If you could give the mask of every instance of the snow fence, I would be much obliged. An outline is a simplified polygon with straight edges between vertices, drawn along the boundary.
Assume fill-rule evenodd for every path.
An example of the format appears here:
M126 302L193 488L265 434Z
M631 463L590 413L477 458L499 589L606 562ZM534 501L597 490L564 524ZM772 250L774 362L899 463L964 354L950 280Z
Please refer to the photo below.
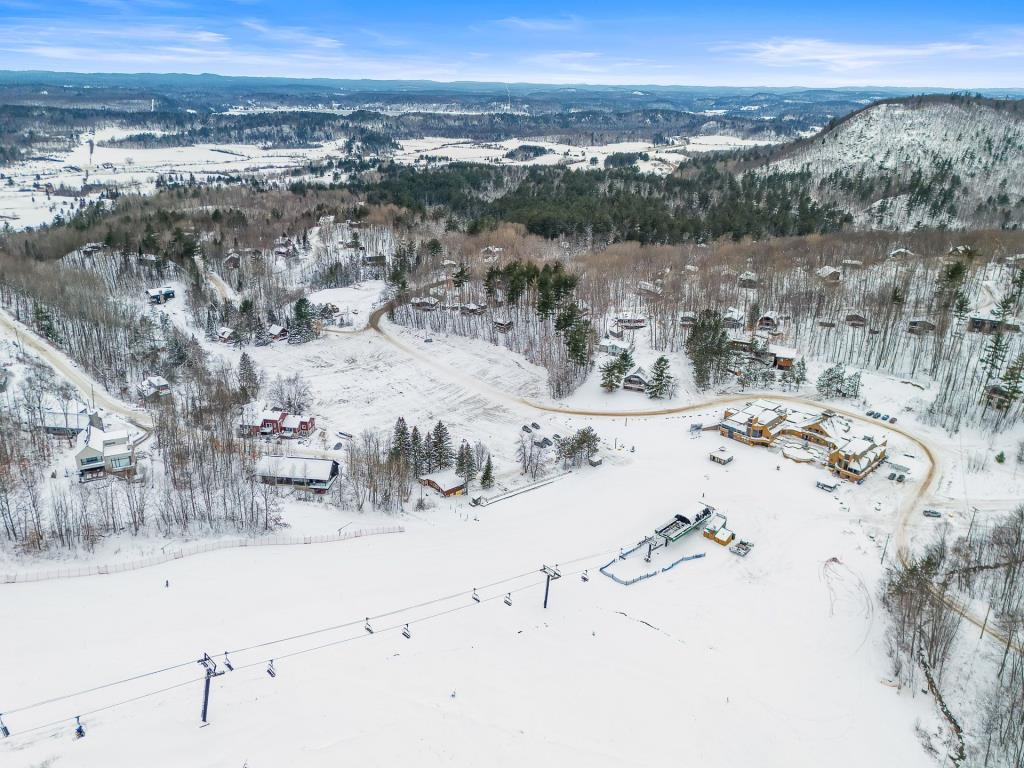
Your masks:
M369 536L404 532L404 526L387 526L370 529L360 529L332 534L305 536L274 536L241 538L184 544L176 549L141 559L110 564L18 573L4 573L0 579L0 583L19 583L120 573L158 565L190 556L224 549L254 547L317 544L336 542Z

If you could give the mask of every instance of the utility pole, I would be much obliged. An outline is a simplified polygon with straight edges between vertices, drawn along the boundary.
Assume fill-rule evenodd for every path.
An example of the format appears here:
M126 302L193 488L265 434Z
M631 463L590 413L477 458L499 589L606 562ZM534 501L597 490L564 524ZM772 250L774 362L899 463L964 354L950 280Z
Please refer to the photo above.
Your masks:
M208 725L208 709L211 684L212 678L225 674L224 670L218 670L217 665L207 653L204 653L203 658L199 660L199 664L204 667L206 674L204 681L204 690L201 717L202 726Z
M887 537L883 550L880 560L880 564L884 562L884 559L891 536L890 533Z
M554 568L545 565L541 567L540 572L546 575L544 600L543 605L544 609L548 608L548 603L550 584L552 580L561 578L561 574L556 565Z

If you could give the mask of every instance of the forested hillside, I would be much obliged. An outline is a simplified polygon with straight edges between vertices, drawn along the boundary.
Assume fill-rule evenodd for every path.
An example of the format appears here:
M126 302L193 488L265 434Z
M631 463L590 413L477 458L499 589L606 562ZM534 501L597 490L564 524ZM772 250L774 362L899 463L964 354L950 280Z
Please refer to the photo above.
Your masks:
M1024 103L964 97L922 97L876 104L841 120L815 138L783 148L762 172L766 174L804 172L810 173L810 193L821 203L834 203L853 213L857 226L890 229L909 229L920 226L958 228L981 227L1018 228L1024 220Z

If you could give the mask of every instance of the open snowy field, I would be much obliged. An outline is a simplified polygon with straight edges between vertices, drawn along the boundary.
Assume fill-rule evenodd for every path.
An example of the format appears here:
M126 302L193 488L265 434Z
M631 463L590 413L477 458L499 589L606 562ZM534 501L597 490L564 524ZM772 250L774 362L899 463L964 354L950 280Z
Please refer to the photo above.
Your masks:
M373 765L575 764L583 754L591 765L661 765L685 752L704 765L727 766L756 753L759 765L829 764L930 764L912 735L915 720L931 730L937 722L929 699L898 694L882 679L886 663L874 598L882 542L875 531L891 527L901 497L880 474L858 487L844 484L834 497L815 488L824 470L785 462L768 450L735 446L736 460L726 468L710 463L706 455L723 441L716 434L690 439L685 418L602 420L597 426L604 437L636 448L536 491L482 509L449 500L403 521L407 533L333 544L215 552L128 574L2 586L5 608L19 619L19 632L0 635L6 721L14 737L0 743L6 765L104 765L336 765L339 759ZM679 512L691 515L701 499L728 515L730 527L757 546L745 560L695 533L660 556L705 555L628 588L601 576L596 569ZM21 712L20 706L226 650L236 670L214 680L209 728L198 728L202 670L195 664ZM70 725L28 729L182 683L180 687L84 717L88 738L73 740ZM566 576L552 584L550 606L545 612L539 566L558 563ZM69 651L64 629L74 626L76 641ZM244 651L239 649L285 637L294 639ZM337 512L339 525L360 515ZM337 629L295 637L334 624ZM272 657L277 677L264 671ZM413 638L399 634L407 622Z
M131 148L101 146L100 142L123 137L135 132L109 127L83 136L77 147L70 151L0 167L0 172L12 180L14 184L0 183L0 226L6 223L17 229L47 223L60 213L69 214L73 209L74 198L53 195L48 199L43 188L33 189L35 184L80 190L86 181L90 184L117 185L123 192L153 193L157 176L169 174L194 174L199 181L215 180L220 174L275 174L326 156L342 154L343 141L329 142L319 147L300 149L266 149L255 145L239 144L198 145L185 147ZM89 139L94 140L94 150L90 158ZM85 199L96 200L96 194L87 194Z
M444 162L486 162L504 165L565 165L576 169L603 168L605 159L611 154L624 152L647 153L650 159L638 161L639 170L654 173L670 173L691 155L703 152L759 146L766 142L724 135L680 137L674 145L656 145L645 142L621 142L604 145L582 147L544 140L514 139L498 142L484 142L467 139L429 138L400 141L402 149L395 156L396 162L414 164L445 158ZM507 158L506 153L524 145L544 147L550 152L529 160L518 160Z
M728 444L736 460L722 468L707 457L726 441L715 433L690 434L691 423L714 424L726 402L757 398L751 393L697 394L686 377L675 400L657 403L630 392L604 393L593 378L562 403L549 399L544 371L500 346L397 327L383 320L381 333L362 325L301 346L278 343L246 350L268 376L301 369L313 388L314 411L326 437L294 447L342 456L334 434L389 429L398 415L423 427L443 418L455 437L484 441L493 452L499 489L524 485L513 454L521 425L533 421L560 433L592 425L602 438L603 467L582 469L538 489L484 507L428 494L429 508L398 515L360 512L289 498L283 504L288 536L401 524L405 532L327 544L224 549L122 574L0 585L5 615L16 619L18 632L0 633L0 710L13 738L0 741L1 762L15 766L335 765L344 759L370 765L566 765L664 765L684 753L703 765L796 765L931 764L914 730L937 734L943 725L931 698L892 687L876 588L884 565L902 545L927 539L942 523L963 531L976 505L979 522L1006 510L1021 487L1012 466L979 468L979 456L992 449L985 436L965 434L955 444L919 420L931 394L899 380L865 375L863 401L838 408L860 414L866 402L901 415L896 428L856 417L854 428L888 436L891 459L907 466L908 482L895 484L882 471L829 493L814 487L827 471L784 459L779 451ZM597 570L679 513L692 516L700 502L716 507L739 537L756 543L746 559L694 533L644 562L638 553L613 567L626 576L661 568L685 556L700 556L634 586L620 586ZM222 669L225 650L235 670L213 680L209 727L199 727L203 671L193 660L211 653ZM317 293L313 298L353 308L365 319L378 299L379 284ZM97 549L95 562L118 562L160 546L153 540ZM558 565L565 576L552 584L550 607L544 611L541 564ZM917 508L926 492L945 520L922 519ZM180 299L157 308L189 330ZM202 339L207 350L235 363L241 351ZM158 670L167 671L66 698L70 694ZM82 714L88 737L72 738L73 716ZM673 411L654 416L606 414L655 408ZM652 353L638 338L638 362Z

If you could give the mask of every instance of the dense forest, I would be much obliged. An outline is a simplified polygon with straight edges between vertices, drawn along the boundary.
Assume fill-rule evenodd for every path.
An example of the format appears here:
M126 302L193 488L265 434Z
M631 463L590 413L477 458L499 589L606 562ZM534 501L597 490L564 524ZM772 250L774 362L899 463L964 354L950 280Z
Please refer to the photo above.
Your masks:
M673 243L712 240L727 234L733 238L802 235L837 231L852 219L834 205L819 205L808 192L809 177L802 173L744 174L739 179L712 160L692 167L690 173L666 177L644 174L629 168L581 171L544 167L505 169L469 164L456 164L437 170L423 171L392 165L385 167L379 181L352 181L347 187L373 204L390 203L423 213L439 206L473 232L492 228L499 220L523 223L529 232L545 237L581 238L595 243L633 240L643 243Z

